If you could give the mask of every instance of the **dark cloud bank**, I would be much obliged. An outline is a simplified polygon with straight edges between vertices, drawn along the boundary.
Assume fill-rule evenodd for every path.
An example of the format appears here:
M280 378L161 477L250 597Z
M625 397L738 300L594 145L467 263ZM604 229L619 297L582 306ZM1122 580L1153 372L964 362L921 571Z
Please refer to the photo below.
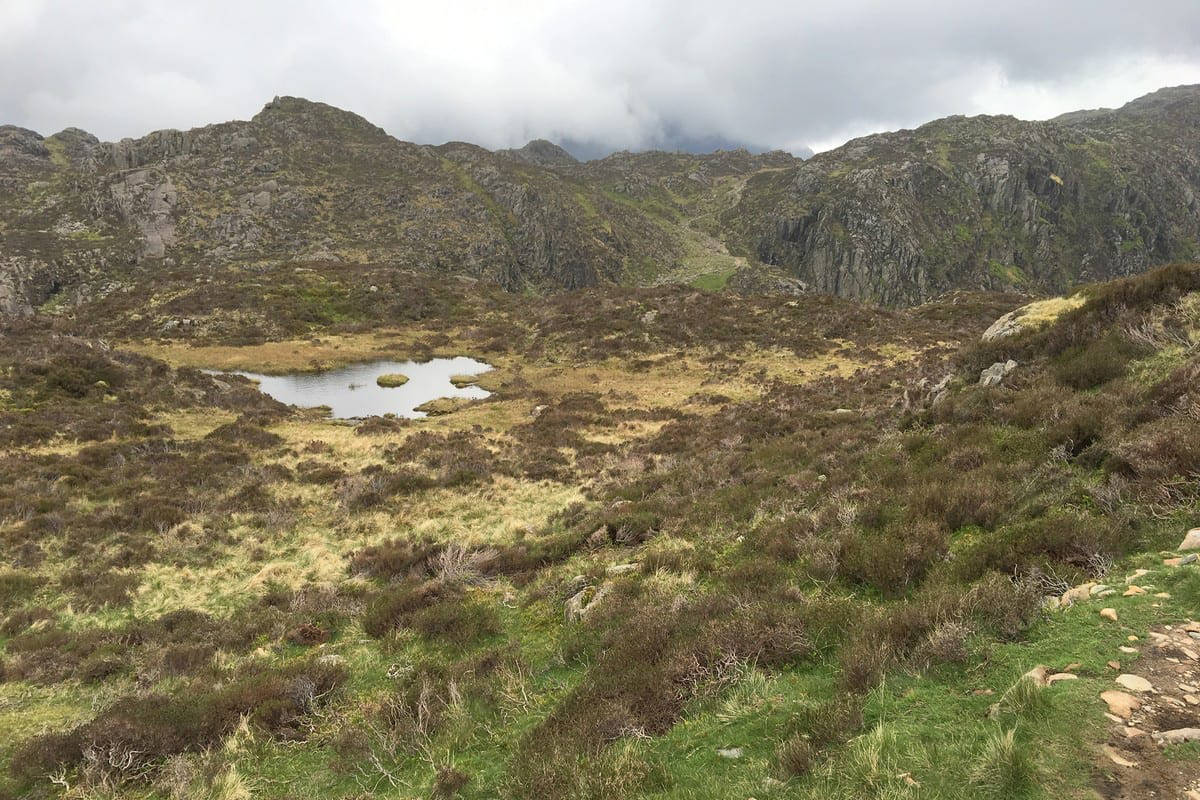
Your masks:
M1039 119L1075 108L1114 105L1161 86L1200 82L1200 4L1192 0L1076 0L969 3L937 0L808 2L546 2L342 3L311 0L171 3L142 1L0 0L0 120L49 133L73 124L108 139L250 116L275 94L301 95L359 112L400 138L424 142L467 140L498 149L539 137L561 141L582 156L649 147L706 151L718 147L822 149L868 131L909 126L950 113L1007 113Z

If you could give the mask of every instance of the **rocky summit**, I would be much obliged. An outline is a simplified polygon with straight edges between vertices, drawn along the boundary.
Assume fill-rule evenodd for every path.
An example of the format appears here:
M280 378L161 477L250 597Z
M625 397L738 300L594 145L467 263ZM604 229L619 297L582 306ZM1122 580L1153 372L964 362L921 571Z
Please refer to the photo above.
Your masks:
M915 305L957 288L1057 293L1076 283L1126 275L1197 255L1200 235L1200 86L1157 91L1115 110L1077 112L1039 123L1005 117L949 117L912 130L867 136L804 161L784 153L620 153L584 164L545 139L496 153L459 141L433 147L400 141L356 114L299 98L277 97L252 119L185 131L165 130L111 144L75 128L48 137L8 125L0 129L0 314L26 314L52 299L64 305L137 280L138 271L176 269L202 274L216 266L306 260L393 264L398 268L473 277L513 291L547 292L608 284L641 285L676 282L719 288L730 280L753 291L817 291L893 306Z

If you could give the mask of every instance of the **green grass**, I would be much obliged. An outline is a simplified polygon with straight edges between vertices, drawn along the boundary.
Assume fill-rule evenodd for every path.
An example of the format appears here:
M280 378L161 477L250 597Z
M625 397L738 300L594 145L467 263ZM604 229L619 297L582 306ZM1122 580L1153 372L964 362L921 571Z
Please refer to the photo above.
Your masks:
M738 267L729 267L719 271L705 274L697 277L690 281L690 286L707 291L720 291L724 289L729 279L736 271Z

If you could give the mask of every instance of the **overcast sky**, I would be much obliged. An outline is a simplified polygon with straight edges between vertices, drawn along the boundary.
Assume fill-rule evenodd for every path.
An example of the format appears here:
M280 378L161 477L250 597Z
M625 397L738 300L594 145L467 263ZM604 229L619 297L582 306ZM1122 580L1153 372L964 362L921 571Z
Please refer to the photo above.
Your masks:
M1200 0L822 0L783 2L740 0L467 1L301 0L0 0L0 120L49 134L72 124L109 139L251 116L276 94L300 95L358 112L402 139L436 143L459 138L493 148L518 145L534 137L571 141L583 150L695 147L737 143L766 148L823 150L867 132L913 126L950 113L1008 113L1033 120L1080 108L1113 106L1163 86L1200 82Z

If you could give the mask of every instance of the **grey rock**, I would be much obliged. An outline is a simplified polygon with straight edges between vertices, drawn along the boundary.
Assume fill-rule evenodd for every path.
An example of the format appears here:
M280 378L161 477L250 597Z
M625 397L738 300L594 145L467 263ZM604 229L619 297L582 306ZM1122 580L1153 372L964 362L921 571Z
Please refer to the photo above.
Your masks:
M996 362L980 372L979 386L986 387L998 385L1018 366L1016 361L1010 359L1006 362Z
M1177 744L1194 741L1200 741L1200 728L1189 727L1160 732L1155 734L1155 738L1159 743L1164 745Z

